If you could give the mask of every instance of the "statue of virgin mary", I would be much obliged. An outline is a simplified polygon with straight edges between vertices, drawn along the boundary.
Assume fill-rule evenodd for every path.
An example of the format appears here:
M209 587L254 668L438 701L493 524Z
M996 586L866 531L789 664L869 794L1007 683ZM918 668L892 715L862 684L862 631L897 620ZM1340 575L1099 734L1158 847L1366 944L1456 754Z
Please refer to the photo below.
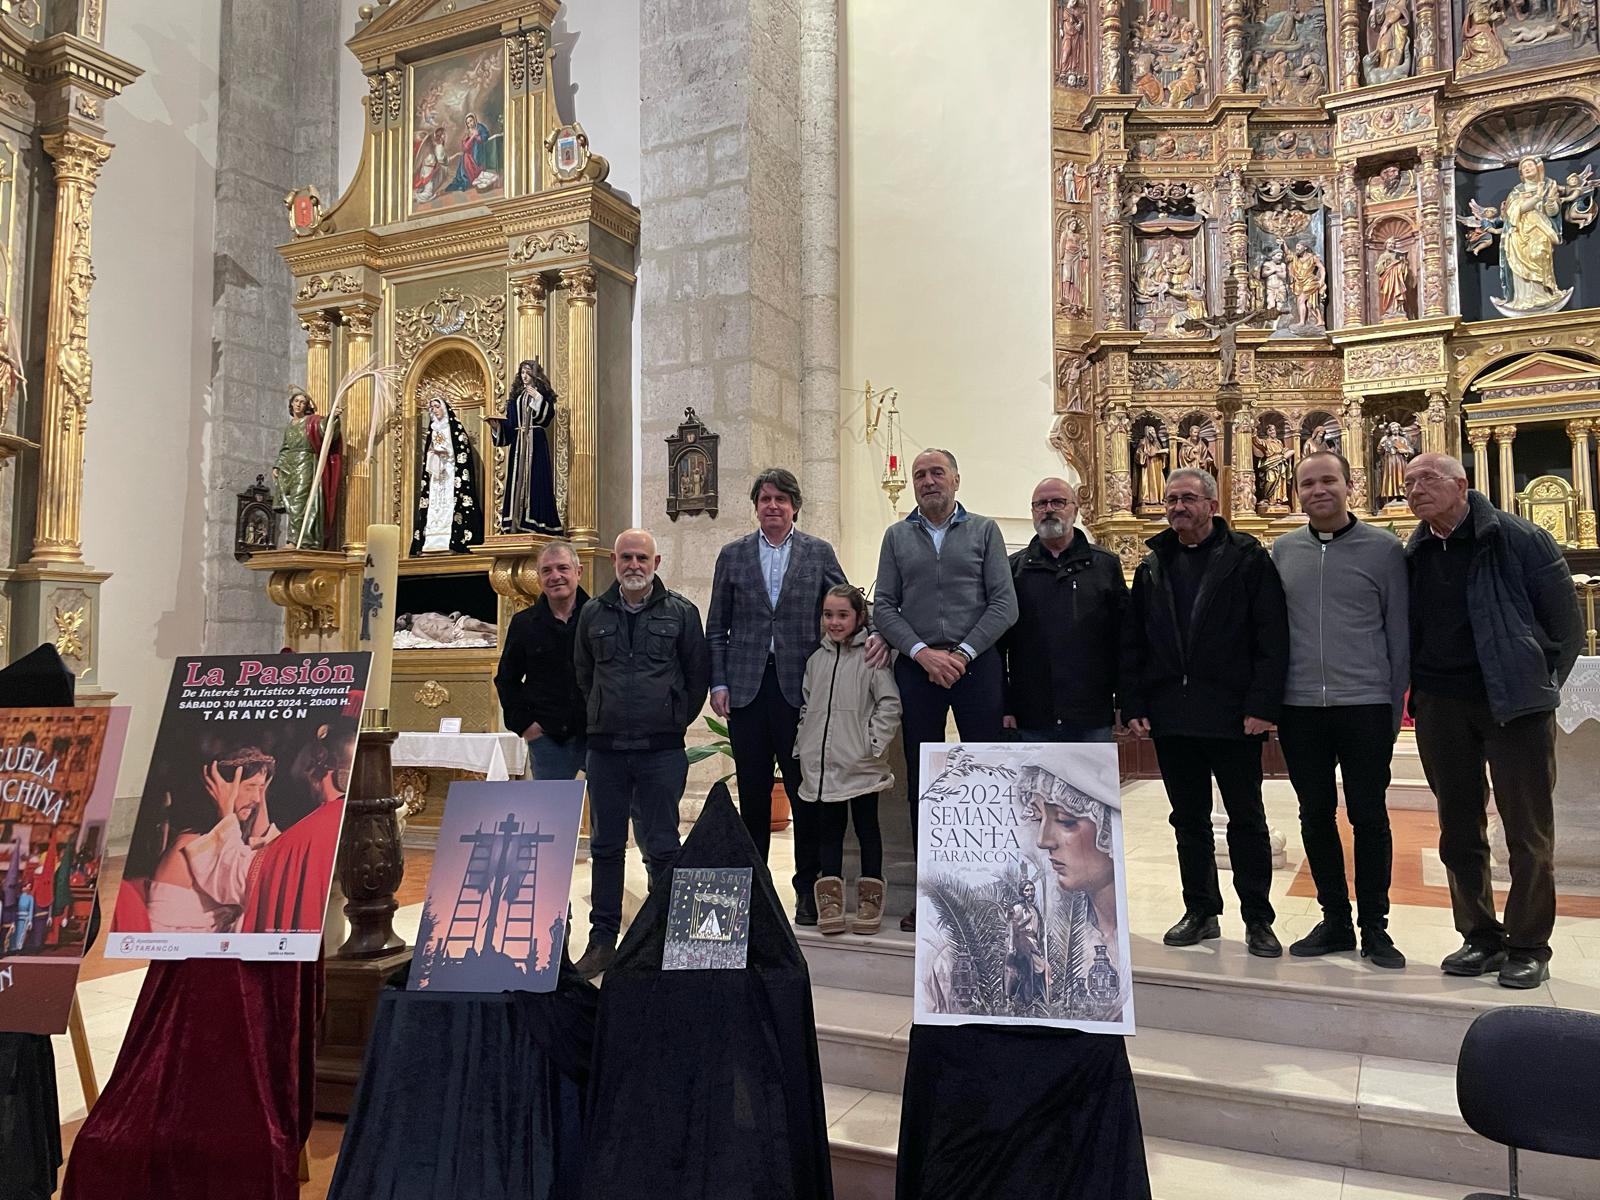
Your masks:
M474 469L472 444L464 428L442 395L434 395L427 401L427 423L423 432L417 503L410 554L464 553L483 540L483 519Z
M507 401L505 417L488 417L494 444L508 448L499 514L500 530L505 533L562 534L562 526L556 498L551 433L556 413L557 394L540 363L534 358L521 363Z

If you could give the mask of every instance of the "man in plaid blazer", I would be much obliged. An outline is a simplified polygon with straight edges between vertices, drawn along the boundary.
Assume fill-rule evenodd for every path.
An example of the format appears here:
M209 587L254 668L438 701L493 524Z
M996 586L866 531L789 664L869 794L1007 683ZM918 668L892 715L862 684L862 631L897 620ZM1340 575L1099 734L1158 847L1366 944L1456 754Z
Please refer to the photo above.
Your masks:
M711 708L727 721L733 749L741 813L752 838L765 860L769 848L774 759L781 772L793 815L797 925L816 925L813 885L819 872L818 844L811 806L799 802L800 772L794 749L801 705L805 662L819 644L822 599L829 588L846 581L832 545L798 530L794 523L803 501L799 483L787 468L770 468L755 478L750 494L760 529L725 545L717 558L706 628L711 658Z

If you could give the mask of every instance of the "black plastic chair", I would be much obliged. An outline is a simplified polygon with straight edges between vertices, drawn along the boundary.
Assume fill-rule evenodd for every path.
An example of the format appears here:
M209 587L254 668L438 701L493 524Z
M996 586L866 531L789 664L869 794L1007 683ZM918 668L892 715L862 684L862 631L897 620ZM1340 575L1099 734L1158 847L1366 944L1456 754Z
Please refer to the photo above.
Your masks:
M1464 1038L1457 1062L1457 1099L1464 1121L1478 1134L1509 1148L1509 1198L1519 1197L1518 1149L1585 1159L1600 1159L1600 1015L1556 1008L1516 1006L1492 1010L1475 1019ZM1509 1200L1506 1193L1478 1192L1465 1200Z

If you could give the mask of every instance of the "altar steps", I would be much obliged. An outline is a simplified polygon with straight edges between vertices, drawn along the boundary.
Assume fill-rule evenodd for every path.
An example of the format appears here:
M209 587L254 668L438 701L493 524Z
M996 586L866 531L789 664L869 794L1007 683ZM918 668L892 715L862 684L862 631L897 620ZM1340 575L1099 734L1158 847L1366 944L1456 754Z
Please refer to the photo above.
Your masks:
M1327 1165L1319 1162L1219 1149L1147 1136L1146 1155L1155 1200L1462 1200L1464 1189L1456 1185ZM893 1200L900 1095L829 1086L827 1090L835 1200Z
M1454 1063L1461 1037L1478 1013L1506 1003L1552 1003L1548 993L1512 993L1484 981L1443 980L1430 966L1392 974L1369 971L1359 987L1317 981L1339 976L1335 964L1261 963L1229 943L1193 956L1135 939L1135 1004L1140 1033L1127 1042L1146 1134L1171 1153L1243 1152L1310 1163L1328 1180L1362 1172L1438 1181L1446 1189L1416 1195L1451 1195L1505 1184L1505 1151L1468 1131L1455 1105ZM882 1128L886 1148L835 1134L835 1166L883 1173L882 1154L892 1155L911 1023L912 940L898 934L869 939L824 939L807 930L800 937L811 968L820 1055L825 1082L876 1097L844 1131ZM1600 1164L1526 1154L1522 1181L1532 1192L1563 1200L1589 1200L1600 1195ZM1301 979L1273 978L1287 968Z

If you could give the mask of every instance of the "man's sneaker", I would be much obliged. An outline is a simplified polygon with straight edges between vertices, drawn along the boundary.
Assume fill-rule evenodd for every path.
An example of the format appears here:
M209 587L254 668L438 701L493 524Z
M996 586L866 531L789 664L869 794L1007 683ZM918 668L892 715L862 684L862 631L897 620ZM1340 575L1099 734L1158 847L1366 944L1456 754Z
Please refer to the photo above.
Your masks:
M1397 948L1385 930L1376 928L1363 928L1361 932L1361 957L1370 960L1374 966L1390 969L1403 969L1406 965L1405 956Z
M611 964L616 954L615 942L596 939L591 939L583 955L574 965L581 977L586 980L591 980L605 971Z
M1347 922L1336 922L1325 919L1316 924L1306 936L1294 942L1290 947L1291 955L1297 957L1315 957L1337 952L1354 951L1357 947L1355 931L1353 925Z

